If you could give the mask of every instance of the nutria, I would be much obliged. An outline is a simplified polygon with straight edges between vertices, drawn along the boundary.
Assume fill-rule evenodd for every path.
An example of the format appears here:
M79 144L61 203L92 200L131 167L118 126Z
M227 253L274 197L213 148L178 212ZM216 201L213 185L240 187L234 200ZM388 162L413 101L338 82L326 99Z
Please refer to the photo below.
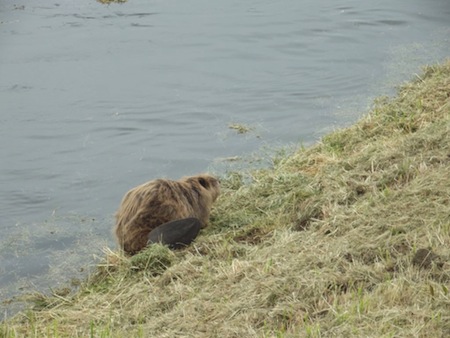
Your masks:
M202 228L207 226L212 205L220 193L219 180L207 174L195 175L178 180L158 179L147 182L132 189L126 193L116 214L116 220L115 233L118 244L126 253L133 255L147 246L149 233L161 225L173 221L188 218L195 218L199 220Z

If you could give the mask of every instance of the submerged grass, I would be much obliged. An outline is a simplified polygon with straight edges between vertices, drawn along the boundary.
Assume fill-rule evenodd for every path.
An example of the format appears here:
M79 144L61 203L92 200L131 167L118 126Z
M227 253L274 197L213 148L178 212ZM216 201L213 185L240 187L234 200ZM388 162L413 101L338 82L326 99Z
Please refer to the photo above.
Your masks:
M316 145L286 157L273 158L273 168L228 174L223 180L223 194L213 210L211 225L190 248L174 252L158 244L130 259L111 251L107 252L105 261L74 295L35 296L36 307L0 324L0 337L87 337L244 337L450 337L450 210L450 60L440 65L427 67L421 76L401 88L395 98L380 99L369 114L352 126L327 135Z
M109 4L107 5L114 3L124 3L128 1L129 0L97 0L97 2L104 4Z

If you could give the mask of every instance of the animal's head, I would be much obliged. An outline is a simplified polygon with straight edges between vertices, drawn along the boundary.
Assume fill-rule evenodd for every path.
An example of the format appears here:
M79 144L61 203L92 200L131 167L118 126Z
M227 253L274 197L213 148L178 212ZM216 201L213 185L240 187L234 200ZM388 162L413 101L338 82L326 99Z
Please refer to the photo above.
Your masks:
M201 175L192 176L181 179L196 188L200 189L201 193L205 193L211 197L212 203L216 200L220 194L220 184L218 179L208 174L199 174Z

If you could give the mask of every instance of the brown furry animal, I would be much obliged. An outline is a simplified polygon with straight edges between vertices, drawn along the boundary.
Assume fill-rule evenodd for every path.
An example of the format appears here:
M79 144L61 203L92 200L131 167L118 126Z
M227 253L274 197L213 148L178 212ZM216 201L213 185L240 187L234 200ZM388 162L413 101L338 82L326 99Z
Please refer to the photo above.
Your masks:
M167 222L190 217L199 218L203 228L207 226L212 205L221 192L218 179L206 174L181 178L177 181L165 179L153 180L131 189L124 197L116 215L115 235L119 245L127 253L133 255L146 247L150 231Z

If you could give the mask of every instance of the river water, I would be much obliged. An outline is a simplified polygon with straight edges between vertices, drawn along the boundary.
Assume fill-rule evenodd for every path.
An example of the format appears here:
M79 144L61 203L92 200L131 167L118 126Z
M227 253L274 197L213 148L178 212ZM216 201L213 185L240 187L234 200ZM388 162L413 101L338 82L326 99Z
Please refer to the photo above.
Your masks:
M131 0L123 4L103 5L93 0L1 0L0 8L0 301L22 293L60 287L73 277L82 277L96 255L102 256L102 247L115 247L112 233L113 215L124 193L133 186L157 177L173 178L205 171L222 172L234 163L226 160L243 158L264 159L268 152L260 149L293 144L309 144L331 129L355 121L367 108L374 96L393 93L394 86L412 77L423 64L437 62L450 55L450 2L446 0L397 0L359 1L355 0L217 1ZM249 132L240 134L232 125L248 126Z

